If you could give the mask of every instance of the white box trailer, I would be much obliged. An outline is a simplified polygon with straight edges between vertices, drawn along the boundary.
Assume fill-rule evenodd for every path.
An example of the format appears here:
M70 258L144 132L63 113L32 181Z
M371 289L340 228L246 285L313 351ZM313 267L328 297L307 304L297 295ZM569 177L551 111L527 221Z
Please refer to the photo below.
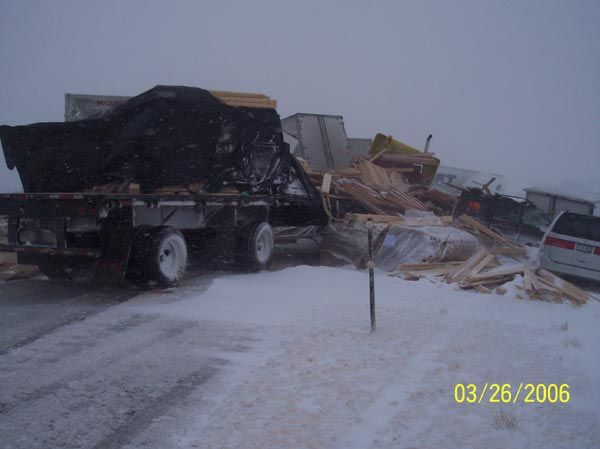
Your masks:
M437 189L452 195L460 195L461 191L448 185L448 183L460 188L474 188L481 187L487 183L493 178L495 178L493 182L488 186L491 193L495 193L502 194L505 190L504 179L503 175L499 174L458 168L445 166L439 166L433 181L432 186Z
M575 213L600 216L600 193L597 194L584 192L576 193L570 193L538 188L526 188L525 190L527 199L552 218L556 217L560 212L567 211Z
M348 167L352 159L352 155L342 116L332 115L301 113L297 113L281 120L283 131L294 139L285 138L290 145L290 150L295 156L300 157L307 161L312 168L320 170L338 170ZM296 145L292 146L293 141Z

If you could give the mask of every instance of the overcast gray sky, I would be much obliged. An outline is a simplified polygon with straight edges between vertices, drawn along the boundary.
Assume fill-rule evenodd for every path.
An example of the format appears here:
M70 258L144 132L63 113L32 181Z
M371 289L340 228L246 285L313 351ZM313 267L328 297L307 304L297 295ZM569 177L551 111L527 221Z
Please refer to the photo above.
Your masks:
M314 1L137 1L117 0L85 1L54 1L0 0L0 124L17 124L63 120L64 92L135 95L157 84L187 85L213 89L265 92L278 100L282 117L297 112L343 114L349 137L371 137L379 131L421 148L428 133L433 133L432 148L446 165L503 173L507 178L509 191L516 192L527 186L572 183L600 185L600 1ZM0 159L0 190L14 188L19 182Z

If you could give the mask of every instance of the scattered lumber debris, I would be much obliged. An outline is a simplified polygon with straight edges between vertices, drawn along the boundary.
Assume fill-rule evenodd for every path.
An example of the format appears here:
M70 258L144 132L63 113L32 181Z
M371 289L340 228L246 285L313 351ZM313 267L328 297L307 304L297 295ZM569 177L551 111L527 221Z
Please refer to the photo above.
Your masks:
M360 207L338 208L334 217L349 222L369 222L387 225L378 237L375 246L380 247L391 226L453 226L468 232L479 240L483 248L463 261L407 264L402 264L389 276L400 276L412 280L424 278L441 279L465 289L471 289L487 294L507 295L509 288L504 285L520 277L513 287L523 291L514 297L560 302L567 300L577 305L585 304L592 295L546 270L539 269L527 259L527 248L497 233L470 216L464 214L456 218L447 215L454 205L455 199L449 195L427 187L427 180L433 176L439 162L432 154L424 153L384 135L377 135L369 151L369 157L355 160L353 165L344 169L324 173L311 170L305 160L300 162L314 186L319 188L331 215L331 203L344 200L356 203ZM436 214L428 217L412 217L404 215L408 210L432 211ZM365 267L365 259L355 261L358 268Z
M439 160L428 153L424 153L386 136L378 135L373 143L369 156L355 159L350 167L324 172L312 170L307 162L303 160L299 161L301 166L314 186L319 188L324 197L324 203L330 204L330 200L346 201L341 205L337 204L331 211L333 217L340 219L346 213L362 213L366 211L381 215L403 215L407 210L434 211L441 215L449 214L454 198L437 191L427 194L428 184L435 173ZM423 198L424 202L409 190L414 189Z
M523 291L518 297L557 302L569 301L576 305L583 305L593 296L549 271L538 268L526 258L526 248L503 237L469 217L462 215L458 221L458 225L476 235L484 238L484 242L491 246L480 250L464 261L431 263L405 264L400 265L397 270L388 274L392 276L402 276L406 279L413 280L424 278L438 278L458 285L464 289L474 289L482 293L505 295L509 289L503 285L516 279L517 274L522 277L522 283L516 283L514 287ZM352 219L364 220L359 214L353 214ZM405 224L400 221L393 221L388 218L388 223Z
M502 285L514 280L516 275L521 275L524 283L514 285L527 294L529 298L557 302L568 300L577 305L585 304L592 295L546 270L537 268L531 264L512 255L508 256L492 252L488 249L482 249L465 261L461 262L426 263L416 264L404 264L399 266L397 271L390 273L391 276L404 276L405 279L414 280L426 277L441 277L448 283L457 283L462 289L474 289L482 293L490 293L494 292L500 295L505 295L508 289ZM497 256L512 257L512 261L501 261Z

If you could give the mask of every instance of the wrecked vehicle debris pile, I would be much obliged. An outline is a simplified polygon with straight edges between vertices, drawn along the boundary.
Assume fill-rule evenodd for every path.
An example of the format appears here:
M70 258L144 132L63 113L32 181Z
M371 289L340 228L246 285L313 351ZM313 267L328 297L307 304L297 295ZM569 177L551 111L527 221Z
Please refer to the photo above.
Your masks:
M494 293L504 295L512 285L516 290L515 297L519 299L533 299L557 302L569 301L576 305L586 304L592 295L546 270L539 268L537 263L528 256L527 247L513 242L501 236L470 217L463 215L457 219L455 225L468 231L479 238L483 245L481 249L465 260L458 262L443 262L408 264L401 264L396 271L390 272L391 276L402 276L406 279L415 280L422 278L442 279L449 283L455 283L464 289L474 289L482 293Z

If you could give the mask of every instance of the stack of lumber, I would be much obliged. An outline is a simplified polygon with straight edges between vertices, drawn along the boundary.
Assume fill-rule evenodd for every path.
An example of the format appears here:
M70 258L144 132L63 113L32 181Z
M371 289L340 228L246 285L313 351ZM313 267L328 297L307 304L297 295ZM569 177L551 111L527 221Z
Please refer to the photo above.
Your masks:
M502 295L506 294L507 288L502 284L513 281L517 275L522 276L522 284L516 283L515 287L530 299L536 299L557 302L570 301L574 304L579 305L585 304L592 296L585 291L546 270L537 268L526 259L526 252L525 248L507 240L482 225L486 238L494 241L495 245L489 248L482 249L463 262L451 262L408 264L401 264L396 271L389 274L393 276L402 276L406 279L413 280L423 278L442 278L448 283L455 283L464 289L475 289L482 293L496 293ZM482 231L478 222L474 228L477 232ZM525 298L521 294L517 294L517 298Z
M353 198L368 210L376 214L389 215L393 215L404 212L409 209L414 209L424 211L428 211L427 206L410 194L394 188L386 191L379 191L367 186L358 180L348 179L332 180L332 185L336 186L334 190L336 194Z
M455 225L485 240L490 246L495 247L518 248L522 248L522 245L514 242L498 234L468 215L461 215Z
M307 174L312 183L320 189L321 193L327 197L355 200L370 212L383 215L395 215L403 213L409 209L414 209L424 211L428 210L427 206L405 190L407 186L402 176L394 173L389 174L383 169L367 161L362 161L357 165L341 170L324 173L308 170Z
M210 94L214 96L229 106L240 107L265 108L273 109L277 109L277 101L272 99L266 95L262 94L254 93L236 92L226 91L210 90Z
M410 209L422 211L429 211L430 207L425 204L408 191L409 185L403 173L393 170L387 170L368 160L361 160L350 167L340 170L330 171L325 173L311 170L304 161L299 161L309 178L312 184L316 186L326 198L353 200L360 204L363 208L374 214L396 216Z
M403 174L399 172L385 169L367 160L364 160L359 162L360 179L365 185L379 189L383 189L400 188L405 186L408 187L408 184ZM346 169L346 173L348 173L349 169Z

